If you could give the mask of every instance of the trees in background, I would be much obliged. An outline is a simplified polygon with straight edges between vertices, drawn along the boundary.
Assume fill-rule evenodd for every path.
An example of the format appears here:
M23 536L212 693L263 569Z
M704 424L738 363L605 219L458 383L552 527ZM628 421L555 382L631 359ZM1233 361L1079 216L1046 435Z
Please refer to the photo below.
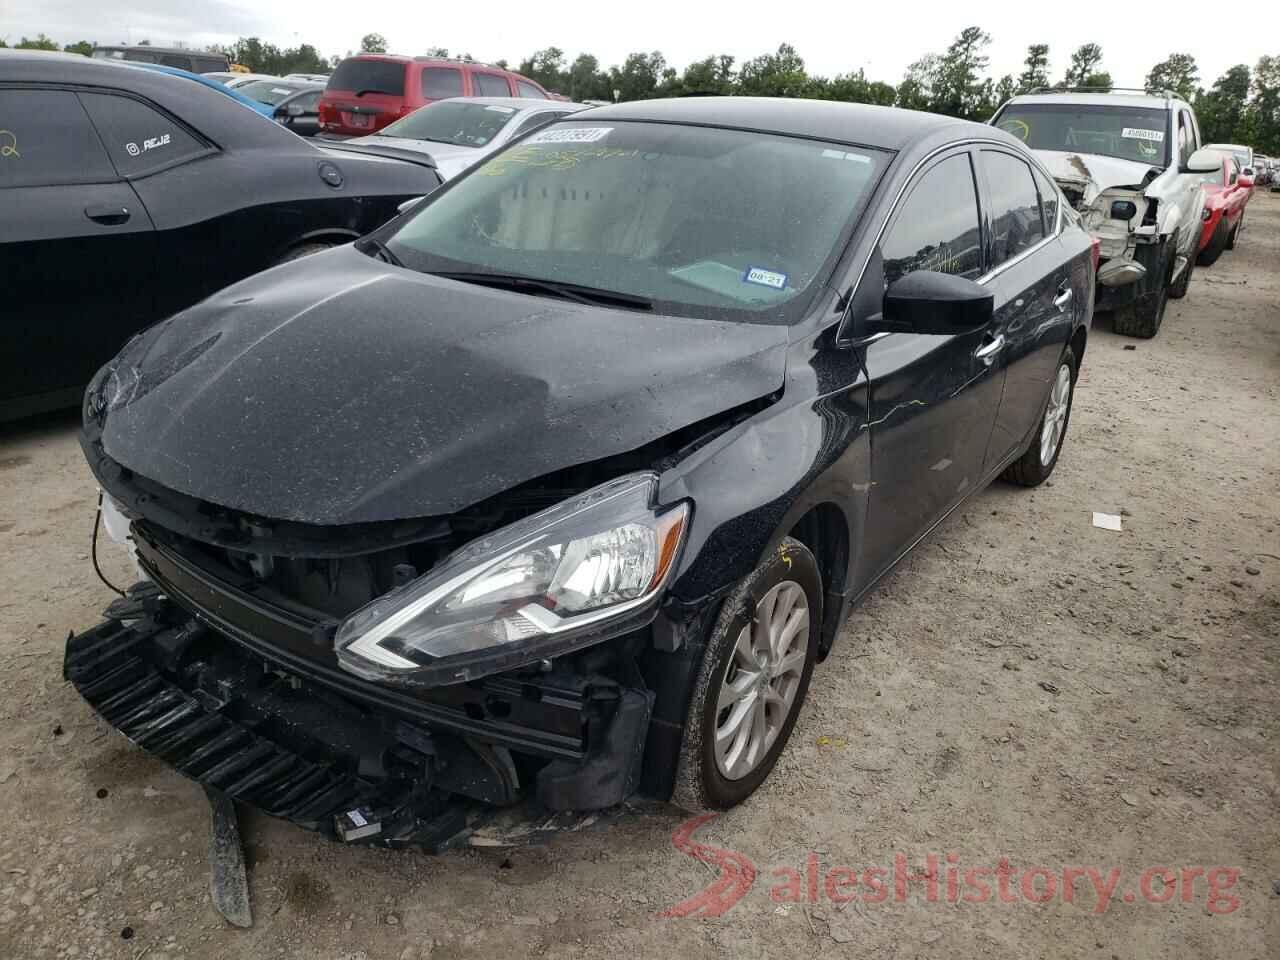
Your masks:
M518 63L515 70L574 100L622 101L658 97L741 95L808 98L876 104L931 111L982 121L1012 95L1050 86L1050 46L1045 42L1029 45L1021 73L994 78L988 75L990 35L978 26L966 27L944 51L926 53L910 64L897 85L869 78L861 67L829 77L809 73L803 58L793 45L783 42L774 50L741 62L727 54L711 54L678 70L658 51L630 53L619 65L605 66L591 53L582 52L572 59L559 46L540 49ZM1201 87L1198 64L1190 53L1173 53L1151 67L1144 81L1148 92L1172 91L1193 103L1206 141L1249 143L1265 153L1280 154L1280 56L1264 56L1252 69L1243 63L1232 67L1207 88ZM329 72L342 57L324 57L309 43L283 49L254 36L218 50L253 71L270 74ZM1086 87L1109 90L1114 86L1099 43L1085 43L1073 52L1057 88ZM84 40L62 46L41 32L33 38L22 37L14 47L91 54L95 43ZM370 32L360 39L361 52L387 52L385 36ZM427 56L449 57L447 48L431 47L422 52ZM507 68L505 58L495 63Z

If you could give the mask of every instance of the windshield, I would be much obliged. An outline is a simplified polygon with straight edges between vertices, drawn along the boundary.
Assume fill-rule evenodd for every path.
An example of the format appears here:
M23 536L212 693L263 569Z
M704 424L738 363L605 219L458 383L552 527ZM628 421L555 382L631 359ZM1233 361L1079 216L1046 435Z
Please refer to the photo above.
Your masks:
M310 85L303 83L292 83L275 80L257 80L236 87L237 92L259 102L274 106L292 94Z
M406 64L400 62L351 58L341 62L329 79L327 86L328 90L358 93L370 92L394 96L404 96Z
M996 123L999 128L1021 139L1032 149L1084 153L1135 161L1156 166L1167 166L1167 111L1157 108L1064 103L1060 104L1014 103L1001 112Z
M488 144L515 117L516 109L510 106L450 100L433 103L421 108L408 116L389 125L379 132L381 136L417 139L475 148Z
M404 265L426 272L476 272L509 274L607 290L645 300L669 314L764 322L796 322L833 262L890 157L882 151L772 135L678 125L620 121L599 125L581 121L555 123L476 167L473 172L433 196L386 243Z

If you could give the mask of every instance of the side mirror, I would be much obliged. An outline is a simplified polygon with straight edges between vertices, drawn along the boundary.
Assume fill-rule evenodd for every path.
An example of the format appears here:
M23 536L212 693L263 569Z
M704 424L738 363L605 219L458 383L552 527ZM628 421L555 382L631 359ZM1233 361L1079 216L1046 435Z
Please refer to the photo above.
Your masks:
M986 326L993 318L994 300L991 290L968 279L931 271L920 270L905 275L889 286L884 295L882 315L868 319L865 333L890 332L913 332L921 334L948 335L970 332Z
M1201 149L1194 152L1188 159L1183 172L1194 173L1211 173L1219 171L1222 165L1222 156L1216 151L1205 149Z

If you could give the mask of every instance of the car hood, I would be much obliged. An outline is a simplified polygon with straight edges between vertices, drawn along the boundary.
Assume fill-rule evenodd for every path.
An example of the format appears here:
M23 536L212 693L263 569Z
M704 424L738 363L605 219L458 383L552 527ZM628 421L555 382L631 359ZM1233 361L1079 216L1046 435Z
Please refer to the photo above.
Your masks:
M139 335L94 379L88 405L99 410L85 432L100 430L103 452L126 469L178 492L264 517L318 524L344 524L449 514L523 482L560 469L634 450L674 431L781 390L785 372L787 328L609 309L483 288L390 266L347 246L289 263L239 283Z
M1036 155L1059 184L1073 187L1083 192L1085 205L1089 204L1103 191L1119 187L1140 190L1151 179L1160 173L1160 168L1139 162L1091 154L1037 150Z
M344 143L387 153L409 152L429 156L442 177L448 179L485 157L489 152L481 148L468 147L410 138L379 136L370 136L349 140Z

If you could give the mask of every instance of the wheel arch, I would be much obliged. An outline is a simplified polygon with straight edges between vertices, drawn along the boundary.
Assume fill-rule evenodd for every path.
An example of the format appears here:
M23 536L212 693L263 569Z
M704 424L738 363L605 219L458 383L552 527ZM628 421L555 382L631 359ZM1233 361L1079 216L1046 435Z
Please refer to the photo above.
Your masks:
M823 609L820 639L819 660L824 659L831 649L839 629L847 586L850 553L849 526L843 510L835 502L825 501L814 505L790 527L786 534L806 546L815 557L823 585Z

